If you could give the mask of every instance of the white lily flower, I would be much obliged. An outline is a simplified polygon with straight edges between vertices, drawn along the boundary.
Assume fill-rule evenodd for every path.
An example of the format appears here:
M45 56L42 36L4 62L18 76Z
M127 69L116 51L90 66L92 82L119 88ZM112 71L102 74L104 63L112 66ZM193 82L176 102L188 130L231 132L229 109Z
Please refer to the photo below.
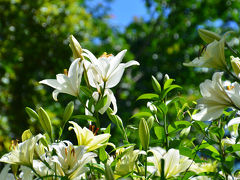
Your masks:
M21 172L19 176L20 176L21 179L26 180L33 180L34 175L33 171L29 168L25 166L21 166L20 169Z
M224 109L224 108L229 107L239 108L240 106L240 87L238 83L233 83L231 86L227 81L224 85L221 80L223 73L224 72L215 72L213 76L212 81L210 80L205 80L205 82L201 83L200 86L200 91L203 97L202 98L198 100L198 104L197 106L200 110L200 112L196 113L191 117L195 120L210 121L216 119L220 117Z
M212 43L208 44L205 51L201 57L196 57L192 62L186 63L182 63L186 66L201 67L213 68L225 70L227 66L225 59L224 50L224 46L225 40L223 37L220 41L214 40Z
M162 172L161 163L161 159L164 159L164 175L166 179L169 178L177 176L180 173L186 171L192 162L188 157L180 155L179 150L171 149L167 152L161 148L157 147L155 148L151 148L149 151L153 153L153 157L149 157L148 160L148 162L152 162L157 170L156 173L157 176L161 176L161 170Z
M52 160L57 163L57 170L60 174L61 176L65 176L69 178L70 180L75 178L84 173L89 169L84 166L84 165L91 161L95 156L96 158L96 154L91 152L86 153L88 147L84 146L80 146L74 147L71 142L67 141L63 141L63 142L53 144L52 146L56 151L57 156L53 156Z
M111 88L117 85L120 81L124 72L125 68L126 68L133 65L139 65L139 63L138 62L133 60L126 63L121 63L122 60L127 50L124 50L120 52L115 56L111 54L109 56L105 53L100 57L97 59L89 50L85 49L83 49L83 51L82 55L87 58L91 61L91 63L87 62L85 62L85 64L87 68L87 72L90 85L95 88L99 89L99 87Z
M44 136L40 134L37 134L39 135L30 138L19 144L17 143L13 144L13 150L10 152L6 154L1 157L0 162L5 162L5 163L21 165L29 166L31 167L33 162L34 152L35 147L37 142Z
M78 145L81 146L81 145L89 147L88 148L87 152L94 150L99 148L110 143L105 143L110 137L111 135L108 133L98 135L94 135L94 133L88 129L86 127L82 128L76 123L72 121L68 121L75 127L69 127L69 130L73 129L74 130L77 137Z
M3 180L15 180L15 178L13 174L12 173L8 173L8 172L10 169L10 164L7 164L7 166L6 164L0 173L0 179Z
M55 164L52 160L52 157L50 156L46 157L45 157L44 161L49 165L47 167L46 164L41 160L42 161L38 160L33 160L33 167L36 173L42 177L44 177L44 180L46 179L47 180L52 180L55 173L56 163ZM60 175L60 174L57 170L56 175Z
M56 79L48 79L40 81L41 84L45 84L54 88L56 88L55 89L52 94L55 101L57 101L57 97L59 93L64 93L69 94L73 96L78 96L79 92L80 85L82 77L83 69L82 63L79 65L80 58L76 59L75 59L70 66L69 70L67 75L63 74L58 74L56 75Z

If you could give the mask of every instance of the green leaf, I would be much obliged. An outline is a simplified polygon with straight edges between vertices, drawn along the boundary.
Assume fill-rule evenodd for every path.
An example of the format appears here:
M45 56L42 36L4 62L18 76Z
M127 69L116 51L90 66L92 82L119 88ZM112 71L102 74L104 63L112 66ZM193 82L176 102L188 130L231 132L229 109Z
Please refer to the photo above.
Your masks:
M137 100L147 99L148 100L158 100L159 99L159 95L152 93L145 93L147 94L143 94L138 97Z
M93 116L87 115L76 115L71 117L75 119L80 119L84 120L91 121L95 122L96 120L97 119Z
M165 135L164 128L161 126L155 126L154 129L155 134L160 141L164 142L165 140Z
M103 131L105 133L109 133L110 135L111 125L110 123L107 128Z
M139 112L135 114L129 119L135 118L148 117L152 116L153 115L149 112Z
M167 105L163 102L159 103L161 104L156 104L157 109L164 114L167 114L168 110L168 109Z
M153 75L152 77L152 84L153 88L156 93L161 93L161 86L157 80Z
M168 127L168 133L171 134L169 133L174 133L188 127L192 125L190 122L186 121L177 121L175 122L173 123L175 124L170 124Z
M104 162L105 163L107 161L108 157L107 152L106 152L104 147L100 147L102 148L99 148L99 157L100 161Z
M231 153L235 152L240 151L240 144L235 144L229 147L227 147L225 151L227 152L225 153Z
M96 112L102 108L106 105L108 96L105 96L99 100L95 106L95 110Z
M65 124L70 118L73 112L74 108L74 102L72 101L68 103L64 111L63 118L63 123L65 126Z
M174 80L175 79L167 79L164 84L164 90L168 88L172 83Z
M165 91L162 91L161 98L164 99L168 93L174 89L179 88L183 88L181 86L177 85L171 85L171 86L163 90Z
M87 97L91 97L93 93L94 92L85 86L80 86L80 91L84 93Z

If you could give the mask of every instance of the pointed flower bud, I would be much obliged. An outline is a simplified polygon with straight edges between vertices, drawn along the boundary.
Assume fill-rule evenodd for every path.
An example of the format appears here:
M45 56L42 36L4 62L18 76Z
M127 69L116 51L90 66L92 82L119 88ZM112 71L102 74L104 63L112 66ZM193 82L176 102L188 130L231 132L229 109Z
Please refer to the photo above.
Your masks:
M74 102L72 101L68 103L64 111L63 118L64 125L68 120L69 120L73 112L74 108Z
M170 79L168 74L165 74L164 79L164 83L168 80Z
M52 138L52 126L51 121L46 111L41 107L38 109L39 120L42 127L44 131L46 131L51 138Z
M139 136L141 144L144 150L147 150L149 145L150 138L150 134L148 125L145 119L143 117L140 121L139 128Z
M161 93L161 86L157 80L153 75L152 77L152 85L155 92L160 93Z
M198 29L198 31L199 35L204 42L208 43L208 44L213 42L215 40L219 41L221 38L221 36L213 32L203 29Z
M234 72L239 78L240 72L240 60L237 56L236 58L233 56L229 57L231 58L231 64Z
M26 140L31 138L33 136L30 130L30 129L26 130L25 130L22 135L22 142Z
M72 34L71 36L70 34L69 40L70 44L69 45L73 53L74 60L75 59L80 58L82 58L82 54L81 56L82 52L82 49L79 43Z
M154 119L155 121L154 116L150 116L147 120L147 123L150 131L153 126L154 122Z

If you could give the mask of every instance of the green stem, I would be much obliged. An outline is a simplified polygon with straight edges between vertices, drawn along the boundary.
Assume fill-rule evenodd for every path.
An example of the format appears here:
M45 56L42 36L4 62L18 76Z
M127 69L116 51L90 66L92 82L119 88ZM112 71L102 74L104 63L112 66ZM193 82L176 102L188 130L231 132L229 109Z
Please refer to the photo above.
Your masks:
M183 180L187 172L193 163L196 157L199 150L199 146L200 147L202 143L205 138L205 136L203 136L203 138L201 140L200 144L196 146L198 147L196 152L195 153L195 154L191 163L184 173L182 179ZM212 124L212 121L211 123L206 130L207 133L210 128Z
M99 116L98 112L95 112L94 115L96 118L96 124L97 128L101 129L100 128L100 123Z
M78 94L77 98L84 107L85 108L92 114L95 112L92 112L90 108L87 107L85 103L84 104L80 97Z
M236 55L236 56L240 56L240 53L236 50L232 49L227 43L225 43L226 47Z
M147 150L146 150L145 163L145 179L147 179Z
M164 129L166 140L165 138L166 142L166 150L170 149L169 148L169 144L168 133L168 126L165 112L164 115Z

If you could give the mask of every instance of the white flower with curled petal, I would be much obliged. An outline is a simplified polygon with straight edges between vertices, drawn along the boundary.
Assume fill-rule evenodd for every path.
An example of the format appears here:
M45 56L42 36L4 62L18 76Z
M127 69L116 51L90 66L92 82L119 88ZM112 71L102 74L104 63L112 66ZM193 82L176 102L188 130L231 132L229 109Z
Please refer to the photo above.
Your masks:
M210 80L205 80L205 82L201 83L200 86L200 91L203 97L202 98L198 100L198 104L197 106L200 111L191 117L195 120L210 121L216 119L220 117L224 109L225 108L229 107L233 107L238 109L240 106L240 87L238 83L235 83L231 84L230 82L226 82L222 83L221 79L223 74L223 72L215 72L213 76L212 81Z
M111 88L117 85L120 81L124 72L125 68L126 68L133 65L139 65L139 63L138 62L133 60L126 63L121 63L122 60L127 50L124 50L120 52L115 56L111 54L109 55L105 53L97 59L89 50L85 49L83 49L83 51L82 55L90 60L90 62L85 62L86 68L87 66L87 71L89 82L91 86L98 89L99 87L110 88Z
M225 70L227 66L224 54L224 48L225 38L220 39L219 41L215 40L206 46L206 50L205 51L201 57L197 57L192 61L188 63L183 63L183 65L188 66L199 67L203 67L219 69Z
M80 59L78 58L79 59L75 59L70 66L69 70L67 74L68 75L62 74L58 74L56 75L56 79L47 79L40 81L41 84L45 84L54 88L56 89L53 92L53 98L56 102L57 101L57 97L59 93L64 93L69 94L73 96L78 96L79 92L80 85L82 77L83 69L82 62L79 66L79 63Z
M161 176L162 167L161 166L161 159L165 160L164 161L164 175L166 179L177 176L180 173L186 171L192 162L188 157L180 155L179 150L174 149L170 149L166 152L164 149L157 147L155 148L151 148L149 151L153 153L153 157L148 157L148 162L152 162L157 170L156 173L157 176Z
M105 106L98 110L98 112L102 114L109 108L112 103L113 107L113 111L112 114L116 114L117 110L116 98L115 97L111 89L105 89L103 97L106 96L107 96L107 100ZM99 97L99 93L96 91L94 92L93 92L92 96L95 101L97 101ZM92 114L86 107L85 109L85 114L88 115L92 115ZM92 104L91 111L94 112L94 107ZM86 106L88 107L88 102L87 100ZM89 108L90 110L90 107Z

